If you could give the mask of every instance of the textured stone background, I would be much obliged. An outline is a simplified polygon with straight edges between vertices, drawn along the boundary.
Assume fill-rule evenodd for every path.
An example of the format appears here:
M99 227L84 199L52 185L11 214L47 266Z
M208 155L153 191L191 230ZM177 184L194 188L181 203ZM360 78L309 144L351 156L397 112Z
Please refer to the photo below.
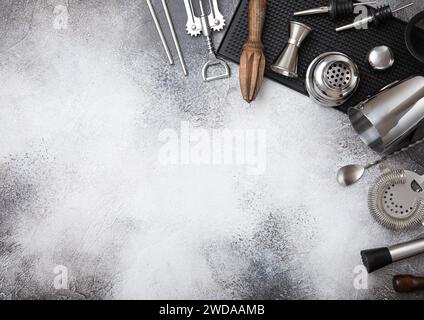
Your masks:
M361 183L347 189L337 186L334 177L339 166L353 162L364 163L379 157L359 141L344 114L316 106L300 94L266 80L260 98L250 106L242 101L238 87L238 66L232 65L232 79L205 84L200 79L200 69L206 57L204 38L192 39L184 33L185 16L182 1L168 1L190 72L190 77L183 77L179 66L168 67L145 1L83 0L1 0L0 5L0 184L0 299L51 298L56 299L183 298L322 299L423 298L423 294L397 295L391 290L391 277L397 273L424 274L422 256L402 262L371 275L368 290L354 290L354 267L360 264L359 250L394 243L420 236L421 230L397 235L380 227L369 215L366 202L368 186L379 173L373 169ZM244 169L236 166L165 167L158 164L159 132L167 128L179 128L181 121L189 121L193 126L205 128L263 128L267 130L267 171L262 176L247 176ZM56 265L67 266L69 273L69 290L56 290L53 285ZM69 29L59 31L53 27L56 16L54 9L58 4L67 6L69 13ZM398 168L424 170L405 155L388 163ZM221 0L222 10L229 19L236 5L237 0ZM160 2L156 0L154 4L166 30ZM423 148L410 155L420 162ZM421 2L403 18L424 7Z

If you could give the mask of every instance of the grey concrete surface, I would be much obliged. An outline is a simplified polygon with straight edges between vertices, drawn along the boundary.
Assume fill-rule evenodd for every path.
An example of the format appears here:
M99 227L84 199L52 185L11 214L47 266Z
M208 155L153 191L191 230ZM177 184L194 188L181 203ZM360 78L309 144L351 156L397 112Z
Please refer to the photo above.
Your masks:
M179 65L168 66L145 1L77 0L1 0L0 5L0 188L0 299L169 299L235 298L264 299L385 299L423 298L423 294L397 295L391 288L391 277L397 273L424 274L422 257L411 259L370 275L367 290L355 289L355 268L361 264L359 253L361 249L391 244L419 236L422 230L394 234L375 223L367 211L367 188L378 175L378 170L371 170L361 183L347 189L337 186L334 176L339 166L352 162L363 163L380 157L361 143L344 114L316 106L303 96L266 79L258 101L249 106L241 100L238 85L238 67L231 63L232 79L206 84L201 81L200 70L206 58L206 46L203 38L192 39L184 33L185 16L182 1L168 1L190 74L184 78ZM182 122L189 122L193 128L214 129L266 130L266 170L260 175L248 175L243 165L164 165L157 159L164 142L159 137L167 130L179 130ZM419 151L412 154L417 163L404 154L389 162L394 167L424 171L418 163L422 158ZM221 0L222 10L229 19L236 5L237 0ZM153 1L165 31L166 24L159 0ZM215 35L216 45L222 35Z

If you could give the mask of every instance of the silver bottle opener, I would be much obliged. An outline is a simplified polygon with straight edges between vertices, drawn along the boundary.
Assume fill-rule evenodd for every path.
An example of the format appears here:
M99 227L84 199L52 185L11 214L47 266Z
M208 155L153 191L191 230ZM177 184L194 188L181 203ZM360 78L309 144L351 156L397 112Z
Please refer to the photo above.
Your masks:
M186 8L187 18L186 29L189 35L194 36L199 36L202 32L202 27L201 18L195 15L193 7L192 0L184 0L185 10ZM225 20L224 16L220 12L217 0L209 0L209 5L211 9L211 12L207 18L209 23L209 28L215 31L221 31L225 26Z
M202 76L204 81L207 82L215 80L224 79L230 77L230 69L227 63L223 60L216 57L215 51L212 39L212 32L209 24L209 20L204 11L202 0L199 0L199 2L201 13L200 21L201 23L201 29L204 36L206 37L208 46L209 53L208 60L204 66L202 70ZM217 75L208 77L208 69L212 66L220 66L224 67L224 73Z

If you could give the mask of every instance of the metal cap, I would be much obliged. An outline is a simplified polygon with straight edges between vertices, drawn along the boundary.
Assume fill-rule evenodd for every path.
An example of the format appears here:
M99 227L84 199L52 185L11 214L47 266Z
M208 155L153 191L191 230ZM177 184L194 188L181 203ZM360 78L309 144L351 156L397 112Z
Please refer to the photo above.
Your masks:
M307 71L305 86L312 100L321 105L327 107L333 107L340 106L348 100L356 90L359 84L359 70L356 64L345 54L337 52L328 52L317 57L310 65Z
M384 46L379 46L374 48L369 52L368 57L368 61L371 67L376 70L386 70L393 66L393 65L395 61L395 57L393 52L392 49L387 46L382 45Z

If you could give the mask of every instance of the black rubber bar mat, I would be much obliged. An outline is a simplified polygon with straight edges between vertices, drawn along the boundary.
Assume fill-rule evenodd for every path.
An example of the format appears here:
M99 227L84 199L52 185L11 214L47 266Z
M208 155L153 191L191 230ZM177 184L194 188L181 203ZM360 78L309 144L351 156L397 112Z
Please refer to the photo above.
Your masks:
M314 58L322 53L330 51L337 51L347 54L359 65L361 79L359 88L353 97L339 109L346 111L348 107L356 104L369 95L373 95L386 85L405 78L411 75L422 74L424 70L424 65L414 59L405 46L404 34L407 23L396 19L392 19L379 27L370 26L368 30L353 30L337 33L334 28L352 22L354 17L343 20L334 21L327 15L321 15L305 17L293 17L293 13L300 10L326 5L327 1L301 0L268 0L267 12L263 35L264 50L267 60L266 76L290 88L307 95L304 85L304 80L307 68ZM288 24L290 20L300 21L312 27L313 31L305 41L302 46L299 53L299 79L295 80L281 76L271 71L270 66L278 57L288 40ZM248 36L248 0L241 0L228 27L217 53L224 58L239 64L242 46ZM366 58L369 51L377 45L386 45L392 48L396 57L396 62L392 68L383 72L373 71L368 65Z

